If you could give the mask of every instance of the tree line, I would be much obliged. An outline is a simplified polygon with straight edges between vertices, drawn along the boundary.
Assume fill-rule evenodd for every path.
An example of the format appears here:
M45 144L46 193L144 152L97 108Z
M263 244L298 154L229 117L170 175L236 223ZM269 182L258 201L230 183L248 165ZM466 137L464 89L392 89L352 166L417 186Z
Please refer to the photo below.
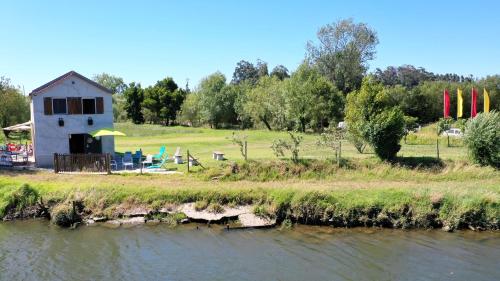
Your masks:
M410 65L391 66L368 73L369 63L375 57L378 40L377 32L365 23L356 23L350 18L320 27L316 40L308 42L306 49L307 53L300 66L292 73L283 65L279 65L269 71L267 63L259 59L254 63L243 60L237 63L230 81L219 71L205 77L193 90L179 88L172 78L166 78L143 90L140 84L133 83L118 88L123 89L121 100L117 99L117 120L129 119L136 123L180 124L194 126L209 126L213 128L237 127L242 128L266 128L270 130L292 130L320 132L325 128L344 119L346 114L346 102L349 95L361 89L363 79L368 76L373 77L373 81L381 84L389 99L400 108L405 116L412 117L420 124L438 121L442 114L443 103L442 93L445 88L454 93L459 87L464 93L464 117L470 112L470 100L467 96L473 86L479 89L487 88L490 93L492 110L499 108L500 86L500 74L480 79L451 73L443 74L435 74L423 68ZM104 80L99 79L103 74L95 77L97 81L107 86ZM456 95L451 94L451 103L456 105ZM452 116L456 113L456 107L452 107ZM477 106L482 107L482 98Z
M120 122L129 120L138 124L147 123L171 125L209 126L213 128L265 128L271 130L291 130L320 132L344 119L347 111L346 106L349 95L359 92L364 79L370 75L370 83L379 83L392 103L399 107L405 116L414 118L421 124L438 121L442 114L443 103L442 92L446 87L451 93L451 105L456 104L456 88L462 89L464 94L464 116L470 114L470 92L472 87L478 88L480 94L483 87L489 90L492 110L499 110L500 84L500 74L480 79L451 73L445 74L436 74L412 65L391 66L368 73L369 63L375 57L378 38L376 31L365 23L357 23L350 19L345 19L319 28L316 39L306 43L306 55L298 68L291 73L284 65L278 65L269 71L267 62L258 59L255 63L243 60L236 64L231 80L219 72L208 75L192 90L187 86L181 88L171 77L167 77L144 89L140 83L125 83L122 78L105 73L94 75L93 80L113 90L113 112L115 121ZM8 79L2 78L0 85L1 99L6 101L0 112L2 127L30 119L27 101L19 89L10 85ZM455 116L457 107L451 106L451 115ZM482 101L480 97L478 107L482 107Z

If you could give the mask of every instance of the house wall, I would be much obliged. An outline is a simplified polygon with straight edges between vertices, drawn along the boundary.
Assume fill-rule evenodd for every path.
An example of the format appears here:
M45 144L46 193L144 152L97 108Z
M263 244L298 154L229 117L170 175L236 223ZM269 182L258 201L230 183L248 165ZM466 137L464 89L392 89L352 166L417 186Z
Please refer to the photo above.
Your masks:
M53 153L69 153L69 134L82 134L106 127L113 128L112 95L74 76L70 76L55 85L31 97L31 111L35 163L37 167L53 167ZM75 97L88 98L103 97L104 103L104 114L90 114L72 115L62 114L44 115L44 97L59 98ZM103 153L114 153L114 136L106 136L101 138ZM90 126L87 123L88 117L92 117L94 125ZM64 120L64 126L60 127L58 124L59 117Z

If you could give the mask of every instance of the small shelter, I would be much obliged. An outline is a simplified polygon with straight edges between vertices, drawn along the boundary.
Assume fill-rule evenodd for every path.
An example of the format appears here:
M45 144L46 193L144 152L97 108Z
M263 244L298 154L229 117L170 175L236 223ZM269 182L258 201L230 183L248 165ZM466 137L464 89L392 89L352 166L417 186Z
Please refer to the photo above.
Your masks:
M7 127L3 128L4 132L6 131L7 132L15 131L16 132L27 131L31 131L31 121L30 121L23 123L14 125Z

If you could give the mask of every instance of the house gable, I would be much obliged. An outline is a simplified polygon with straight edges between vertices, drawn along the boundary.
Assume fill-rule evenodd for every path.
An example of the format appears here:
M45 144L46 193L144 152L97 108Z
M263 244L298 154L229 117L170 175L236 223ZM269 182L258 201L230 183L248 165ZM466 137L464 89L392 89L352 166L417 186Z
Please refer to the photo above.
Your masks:
M113 92L109 89L97 83L74 71L71 71L67 73L41 86L33 90L29 95L31 96L35 95L42 94L47 90L59 84L60 84L67 79L72 77L76 77L88 84L92 86L97 88L102 91L109 94L113 94Z

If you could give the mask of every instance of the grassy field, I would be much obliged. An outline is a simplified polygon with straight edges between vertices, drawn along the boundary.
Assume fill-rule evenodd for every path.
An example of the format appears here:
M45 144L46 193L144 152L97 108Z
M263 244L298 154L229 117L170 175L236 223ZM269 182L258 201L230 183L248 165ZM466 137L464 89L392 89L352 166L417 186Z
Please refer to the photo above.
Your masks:
M120 152L137 150L141 148L145 154L151 154L158 153L160 147L165 144L169 155L174 154L177 147L181 147L181 151L184 156L187 150L201 160L204 165L210 166L219 164L212 157L212 151L216 150L224 152L229 160L236 161L243 159L238 146L232 143L231 138L233 132L247 136L248 144L248 157L255 160L270 159L277 159L271 148L272 141L279 138L289 139L288 134L283 132L273 132L265 130L247 130L243 131L227 130L214 130L207 128L167 127L155 125L143 125L139 126L128 123L117 123L114 128L127 134L127 137L115 137L116 150ZM402 157L436 157L436 137L431 132L436 128L429 127L416 134L409 136L408 144L402 143L402 148L398 155ZM300 157L307 159L334 159L334 151L328 148L317 145L318 135L310 134L305 134L300 151ZM440 158L446 160L458 160L465 161L467 157L466 151L460 140L453 142L454 146L448 147L446 138L440 137ZM355 160L375 157L368 147L363 154L358 153L354 147L345 140L342 145L342 157ZM422 144L411 144L417 142Z
M140 206L154 210L173 204L189 202L206 202L227 205L253 204L257 214L275 217L280 221L339 226L380 226L404 228L419 227L423 228L434 227L499 229L500 205L500 172L492 168L476 166L467 161L465 148L455 142L453 147L446 147L446 138L441 138L441 161L435 160L435 137L432 133L433 128L426 128L411 138L411 142L428 144L403 144L398 164L381 163L370 151L360 154L346 141L343 145L344 164L340 167L331 160L334 156L332 150L316 146L317 135L305 135L300 155L304 159L298 164L274 156L270 147L275 138L287 138L286 133L257 130L240 131L236 132L248 135L249 151L249 162L244 162L237 146L230 141L232 130L213 130L205 128L165 127L150 125L137 126L128 124L116 124L116 129L125 132L127 137L116 137L116 149L120 152L142 148L145 154L158 152L160 146L165 145L170 156L179 146L184 154L188 148L206 166L205 170L197 168L190 174L185 174L186 165L167 164L167 168L176 169L184 173L171 175L138 174L88 175L55 174L48 172L0 172L0 217L27 204L20 192L20 186L27 183L37 195L37 199L53 209L73 201L82 202L86 214L94 214L116 217L121 215L124 209ZM218 162L210 158L213 150L220 150L226 153L227 161ZM235 172L233 161L238 164Z

